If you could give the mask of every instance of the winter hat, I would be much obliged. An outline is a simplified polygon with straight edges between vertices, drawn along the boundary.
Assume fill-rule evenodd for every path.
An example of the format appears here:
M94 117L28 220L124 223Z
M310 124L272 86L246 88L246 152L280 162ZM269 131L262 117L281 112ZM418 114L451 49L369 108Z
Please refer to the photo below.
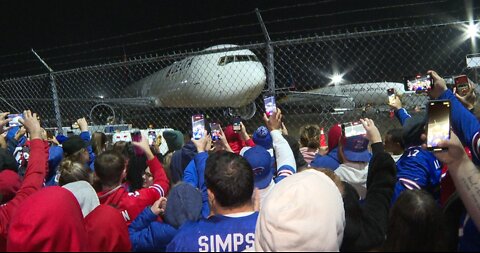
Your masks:
M311 169L284 178L269 194L264 201L257 221L255 235L255 251L339 251L343 238L345 223L345 212L341 193L333 181L323 173L315 170Z
M68 156L73 154L79 151L83 148L87 148L88 147L88 143L87 143L79 136L75 135L70 137L64 142L63 142L62 146L65 156Z
M331 150L335 149L338 145L339 140L342 135L342 130L340 125L338 124L334 124L330 129L328 133L328 146L329 150Z
M164 216L165 222L174 227L178 229L182 225L187 221L196 221L201 218L202 202L202 196L201 192L191 185L187 183L181 182L173 187L170 192L168 196L168 200Z
M254 133L252 138L255 144L263 147L266 149L271 149L273 145L273 141L269 130L264 126L260 126Z
M271 182L273 177L273 173L271 165L271 156L269 152L263 147L259 145L250 148L244 152L243 157L248 161L251 166L253 170L254 176L254 183L256 188L263 189L267 187Z
M425 115L415 115L405 121L402 132L404 143L406 148L414 146L418 146L422 144L421 135L425 132L424 128L426 123L426 119Z
M176 130L167 130L162 133L163 137L165 140L167 144L169 150L172 151L179 150L183 147L184 143L184 137L182 133L180 131Z

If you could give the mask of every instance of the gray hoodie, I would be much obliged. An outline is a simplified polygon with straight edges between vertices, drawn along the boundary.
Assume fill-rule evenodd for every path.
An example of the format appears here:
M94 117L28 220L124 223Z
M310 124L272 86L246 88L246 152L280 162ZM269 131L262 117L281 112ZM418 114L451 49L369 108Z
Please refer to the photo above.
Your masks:
M339 176L341 180L346 182L350 184L355 188L359 195L361 199L365 198L367 190L366 185L368 173L368 163L360 163L346 162L348 163L341 164L334 172Z

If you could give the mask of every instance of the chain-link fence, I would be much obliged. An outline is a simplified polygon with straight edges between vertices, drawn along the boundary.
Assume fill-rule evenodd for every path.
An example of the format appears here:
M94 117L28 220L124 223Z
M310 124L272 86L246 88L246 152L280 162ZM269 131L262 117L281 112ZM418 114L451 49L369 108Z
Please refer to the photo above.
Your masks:
M317 124L328 129L333 123L351 121L366 116L374 118L384 130L400 125L392 118L387 103L387 88L396 88L397 92L403 93L404 77L433 69L445 76L467 74L471 80L477 81L476 69L466 67L466 56L474 52L472 41L464 36L464 21L455 23L388 28L371 31L361 31L237 46L216 46L203 51L133 59L126 61L1 81L0 109L17 112L30 108L40 114L45 127L69 126L79 117L88 116L93 124L131 124L135 127L145 128L151 125L157 128L169 127L186 130L190 128L191 114L202 113L212 120L219 121L224 125L230 123L235 115L241 115L250 131L261 124L261 118L264 111L263 95L274 92L277 100L277 106L284 110L286 124L292 134L297 135L299 126L306 124ZM424 110L425 96L405 94L402 101L409 110ZM334 73L343 77L332 83Z

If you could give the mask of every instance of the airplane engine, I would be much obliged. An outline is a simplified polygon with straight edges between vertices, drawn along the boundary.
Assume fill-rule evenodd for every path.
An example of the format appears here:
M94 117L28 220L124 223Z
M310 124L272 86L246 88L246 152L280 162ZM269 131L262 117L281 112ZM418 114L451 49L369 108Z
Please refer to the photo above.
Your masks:
M115 120L115 112L112 106L109 105L104 103L99 103L101 104L97 104L91 108L89 116L91 121L95 124L98 125L114 124Z
M229 108L228 114L233 117L235 116L238 116L242 118L244 120L248 120L250 119L255 115L256 111L256 105L253 101L252 103L248 104L245 106L238 108Z

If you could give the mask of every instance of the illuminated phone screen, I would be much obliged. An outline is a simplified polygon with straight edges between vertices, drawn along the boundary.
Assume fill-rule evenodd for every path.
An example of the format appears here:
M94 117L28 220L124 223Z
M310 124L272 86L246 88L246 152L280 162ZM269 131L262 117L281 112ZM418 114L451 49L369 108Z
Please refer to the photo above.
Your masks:
M429 150L438 151L446 149L438 147L439 142L450 139L450 101L446 100L439 100L437 101L429 101L428 104L427 143L427 147Z

